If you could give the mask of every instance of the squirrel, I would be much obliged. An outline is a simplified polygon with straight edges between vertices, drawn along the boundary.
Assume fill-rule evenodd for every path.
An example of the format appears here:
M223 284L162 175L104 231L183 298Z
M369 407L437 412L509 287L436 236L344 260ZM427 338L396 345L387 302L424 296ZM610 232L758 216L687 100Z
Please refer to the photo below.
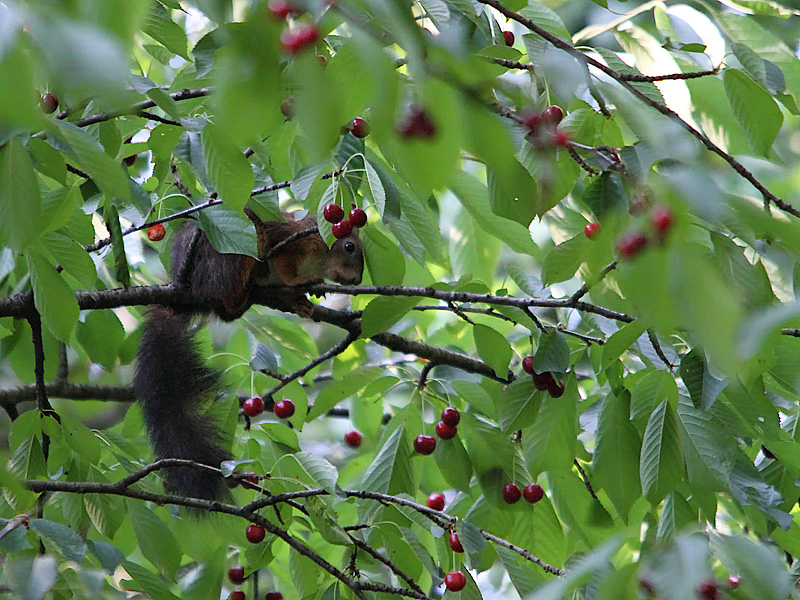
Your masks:
M221 462L233 458L221 445L221 435L217 425L199 412L198 406L215 398L220 387L220 374L204 364L190 327L193 315L212 313L226 322L239 318L252 304L251 296L259 288L280 284L289 285L320 282L327 278L337 283L359 285L362 279L363 265L362 245L355 227L349 237L337 240L329 249L317 230L305 235L301 234L318 225L313 214L297 221L288 215L286 221L262 221L249 209L244 210L256 227L258 259L244 255L219 253L212 245L204 233L187 221L175 235L171 251L173 281L188 287L200 308L155 306L148 311L138 353L134 384L152 445L158 458L182 458L219 468ZM214 500L230 496L225 480L218 473L186 467L173 467L162 470L166 487L182 495ZM273 306L308 316L313 306L303 293L277 296ZM298 235L269 256L270 250L294 235Z

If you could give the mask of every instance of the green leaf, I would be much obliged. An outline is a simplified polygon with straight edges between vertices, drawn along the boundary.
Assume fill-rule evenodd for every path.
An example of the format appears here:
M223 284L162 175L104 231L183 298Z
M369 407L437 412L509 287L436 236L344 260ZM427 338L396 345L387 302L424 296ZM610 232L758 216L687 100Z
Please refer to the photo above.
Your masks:
M531 238L528 228L514 221L497 216L491 211L488 200L488 191L486 186L473 177L463 172L458 172L453 176L452 188L464 207L482 230L507 244L514 251L532 256L538 256L539 250Z
M541 335L539 339L539 344L534 355L533 368L536 373L554 372L557 373L566 373L569 367L570 355L570 351L564 334L557 330L551 330L546 334Z
M216 250L224 254L240 254L254 257L258 257L257 239L256 232L252 222L244 215L225 206L217 205L199 212L199 218L201 227Z
M665 399L673 406L677 406L678 394L678 389L674 379L668 372L659 370L652 370L636 383L632 393L630 412L630 420L637 421L644 419L648 419L657 406Z
M338 471L330 462L321 456L308 452L300 452L292 455L299 465L312 481L314 485L326 490L329 494L333 495L338 477Z
M707 410L699 410L692 405L688 398L682 397L677 413L682 432L682 449L686 464L689 483L697 489L723 490L733 466L733 458L737 449L733 439L724 439L725 427Z
M44 218L42 211L42 201L31 159L26 149L16 138L12 138L0 151L0 242L18 252L30 245L41 233L41 225Z
M618 397L611 395L606 397L601 410L597 428L597 440L593 458L593 484L604 490L611 500L621 517L626 520L631 508L641 494L641 483L639 478L638 459L641 449L641 445L638 433L628 418L630 410L630 397L626 392Z
M254 177L251 167L244 155L233 143L230 137L218 127L209 123L204 128L201 137L208 175L212 183L216 187L220 198L225 205L237 212L242 211L250 196L254 183Z
M790 595L794 580L787 570L783 557L772 547L768 547L761 543L744 537L723 535L713 530L710 535L710 544L713 551L727 571L741 576L741 589L736 592L744 597L751 597L766 600L780 600Z
M652 414L647 424L642 443L639 474L642 485L642 491L646 499L652 504L660 502L668 493L672 491L682 478L684 472L678 430L677 414L665 399Z
M590 246L591 242L584 234L580 233L556 246L549 251L545 257L542 266L542 282L546 285L565 281L573 277L578 268L584 262L585 254Z
M71 529L60 523L43 519L30 519L29 524L30 528L40 535L54 544L60 551L67 560L82 563L84 557L87 549L87 545L81 537Z
M307 420L310 421L324 415L327 411L365 387L386 372L380 367L361 366L347 373L347 376L330 384L317 395L313 406L308 414Z
M618 359L646 330L646 325L640 319L624 326L618 331L611 336L603 347L602 360L603 367L606 368Z
M575 451L578 429L575 383L571 380L563 396L559 398L544 397L534 425L523 437L523 452L531 474L534 478L540 473L546 471L567 471L571 468L576 455Z
M32 282L34 294L34 303L41 316L43 323L58 340L68 341L77 322L79 313L78 303L73 291L56 271L55 266L51 264L38 251L33 251L27 254L26 259Z
M159 42L170 51L190 61L187 49L188 43L186 34L183 28L172 21L169 14L158 2L151 4L150 12L147 16L144 24L143 31Z
M125 332L117 316L111 311L96 310L89 312L84 323L79 324L77 330L77 338L92 361L101 364L110 371L116 362L120 348L124 340Z
M405 274L405 261L396 244L374 228L366 227L360 233L360 238L362 242L365 262L372 282L376 285L402 285Z
M605 171L598 177L593 178L583 194L582 200L597 217L601 219L607 214L624 211L628 209L627 193L618 174Z
M719 395L726 386L726 382L713 376L709 371L702 350L694 349L681 359L679 372L689 392L695 407L706 410L710 409Z
M406 317L418 302L419 298L397 296L392 298L387 296L373 299L364 309L362 316L362 337L368 338L378 333L387 331L394 325Z
M754 151L763 156L768 156L770 150L783 122L783 115L776 102L768 92L756 83L746 74L740 70L727 68L723 73L723 80L726 92L735 116L742 126Z
M127 560L121 565L124 569L132 578L133 582L127 582L123 580L123 588L127 590L137 590L144 591L148 597L154 600L180 600L168 590L169 586L166 580L138 564Z
M521 15L525 16L537 25L555 36L561 38L571 45L571 36L561 19L554 11L542 4L533 0L529 0L527 6L519 11Z
M461 491L468 492L469 490L473 469L467 452L458 436L450 440L439 440L437 445L436 462L443 477L452 488Z
M67 146L67 150L74 158L79 168L90 175L92 180L108 199L117 199L123 202L127 202L131 200L129 184L130 180L121 163L106 154L98 141L84 130L64 120L52 121L48 126L52 134L63 139Z
M130 283L130 272L124 245L122 229L120 224L118 211L116 206L112 205L107 210L105 223L110 235L114 257L115 273L116 278L124 287L128 287Z
M138 541L139 549L146 558L168 576L172 577L180 565L182 553L180 544L169 527L151 510L145 507L143 503L136 501L131 501L127 505L134 532Z
M374 202L379 214L383 216L385 208L386 198L386 192L378 172L368 159L365 163L365 167L368 185Z
M508 377L508 366L513 355L513 351L507 339L501 334L490 327L480 324L473 325L473 334L477 351L482 360L488 364L494 371L497 376L504 379Z
M501 430L506 433L526 428L533 424L539 411L542 399L540 395L536 395L536 390L531 379L520 377L505 388L503 395L496 398L496 410Z
M407 461L410 455L410 450L404 436L404 426L399 426L388 437L378 452L375 458L363 474L361 488L372 492L387 493L392 489L391 482L408 469Z

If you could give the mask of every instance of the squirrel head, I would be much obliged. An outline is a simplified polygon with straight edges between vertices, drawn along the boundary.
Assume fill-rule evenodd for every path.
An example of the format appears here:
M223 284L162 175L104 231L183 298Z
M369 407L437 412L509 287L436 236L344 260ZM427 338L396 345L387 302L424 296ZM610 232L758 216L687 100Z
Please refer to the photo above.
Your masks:
M325 264L325 278L339 284L352 285L359 285L362 280L364 262L362 245L357 227L352 232L348 237L336 240L327 253Z

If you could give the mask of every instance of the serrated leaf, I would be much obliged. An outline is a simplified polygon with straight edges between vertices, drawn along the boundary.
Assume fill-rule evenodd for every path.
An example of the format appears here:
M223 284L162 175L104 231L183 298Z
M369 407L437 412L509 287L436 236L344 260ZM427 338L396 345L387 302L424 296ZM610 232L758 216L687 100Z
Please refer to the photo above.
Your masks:
M593 178L582 196L582 200L597 217L601 218L608 213L623 211L628 209L627 193L622 183L618 174L605 171L599 175L601 176Z
M362 316L362 337L368 338L378 333L387 331L394 325L407 316L407 315L419 301L419 298L397 296L393 297L386 296L373 299L364 309Z
M34 251L26 255L28 270L31 275L35 305L41 316L43 322L53 335L59 340L68 341L77 322L79 313L78 303L73 291L56 270L54 265L50 264L42 255Z
M683 472L683 465L678 430L677 415L665 399L651 415L644 433L642 444L640 462L640 476L643 494L652 505L661 501L668 493L672 491L682 478Z
M689 392L695 407L706 410L711 408L718 396L726 386L726 382L714 377L709 371L702 350L694 349L683 357L679 368L679 372Z
M43 519L29 519L29 527L37 533L57 546L66 559L81 564L87 549L87 545L79 535L71 529L60 523Z
M114 257L115 273L115 277L124 287L128 287L130 283L130 274L124 244L122 230L119 220L119 215L116 206L112 205L107 208L105 223L110 235Z
M128 513L142 554L152 563L168 576L172 577L180 565L182 553L180 544L169 527L151 510L147 509L142 502L128 502Z
M528 18L541 28L571 44L571 36L561 19L553 10L534 0L530 0L524 8L520 10L520 14Z
M578 268L584 261L585 254L591 241L582 233L565 241L551 249L545 257L542 266L542 280L545 285L565 281L574 276Z
M466 492L468 491L473 471L467 452L458 436L450 440L439 440L437 445L436 462L442 475L449 485L454 489Z
M539 344L534 355L533 368L536 373L554 372L557 373L566 373L569 367L570 357L570 351L564 334L557 330L552 330L545 334L541 335L539 339Z
M397 462L407 460L409 455L409 449L404 437L404 426L399 426L388 437L372 462L363 475L361 488L366 490L381 493L387 493L390 488L390 484Z
M546 471L570 470L575 457L575 446L577 438L577 413L574 383L571 383L567 392L560 398L544 397L534 425L523 438L523 452L531 474L534 478L540 473Z
M592 465L594 484L606 492L621 517L626 520L631 508L641 494L641 485L639 477L638 460L641 449L638 432L628 418L630 400L629 396L616 397L610 394L604 401L598 422L597 439Z
M488 364L494 371L497 376L504 379L508 377L508 366L513 355L513 351L507 339L501 334L492 328L481 324L475 324L473 327L473 333L477 351L482 360Z
M602 360L603 367L606 368L619 358L646 330L646 326L640 319L624 326L618 331L611 336L603 347Z
M170 16L164 8L158 2L151 5L150 13L147 16L144 23L143 31L159 42L170 51L182 57L188 61L191 60L187 52L188 43L186 34L183 28L171 20Z
M677 415L683 430L682 447L687 469L689 483L699 489L721 490L726 482L733 465L733 457L737 449L732 439L726 444L723 437L724 427L711 412L696 409L684 396L678 406Z
M370 277L375 285L402 285L405 274L405 261L396 244L375 229L367 227L362 230L360 238L362 242L365 261Z
M338 472L335 466L321 456L308 452L300 452L292 455L298 464L309 477L314 484L324 489L332 495L334 494L336 482L338 478Z
M214 248L219 252L225 254L240 254L254 257L258 256L256 232L252 222L242 214L225 206L215 205L199 213L199 220L203 230Z
M12 138L0 151L0 241L3 245L19 251L31 244L41 233L41 226L44 219L41 196L30 155L17 138Z
M313 406L308 414L307 420L310 421L324 414L339 403L350 397L386 372L380 367L363 366L350 371L345 377L330 384L317 395Z
M133 590L140 590L145 592L147 596L153 600L179 600L176 596L169 591L167 581L138 564L126 560L122 565L125 570L133 579L135 586L126 585L123 580L124 589Z
M770 94L742 71L728 68L724 70L723 77L724 86L734 114L743 128L754 151L763 156L767 156L783 123L783 115L777 104Z
M254 175L249 163L242 152L234 145L229 136L215 125L210 123L205 126L201 135L203 149L209 178L216 188L220 198L225 205L237 212L242 211L251 193L254 182Z
M380 177L374 166L373 166L368 159L365 163L365 167L368 183L372 197L378 211L379 215L383 216L385 208L386 196L386 192Z
M90 175L92 180L103 193L110 199L118 199L123 202L131 201L130 195L129 178L121 163L106 154L98 141L84 130L64 120L51 121L49 126L52 132L66 142L80 169Z
M541 397L536 395L536 390L531 379L520 377L505 389L501 397L497 397L496 410L501 430L507 433L528 427L534 423L541 404Z

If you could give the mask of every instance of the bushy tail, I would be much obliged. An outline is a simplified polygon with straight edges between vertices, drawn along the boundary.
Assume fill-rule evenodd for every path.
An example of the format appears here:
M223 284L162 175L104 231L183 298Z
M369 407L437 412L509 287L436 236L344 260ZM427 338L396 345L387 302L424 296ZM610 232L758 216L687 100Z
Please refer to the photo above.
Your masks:
M154 307L149 311L139 349L135 380L135 391L141 403L145 421L157 458L182 458L216 467L232 457L220 446L221 436L215 424L199 413L197 406L214 398L219 386L219 374L205 366L189 328L191 315L177 313L165 307ZM206 499L222 499L230 496L223 477L210 472L184 467L162 469L162 474L175 493Z

